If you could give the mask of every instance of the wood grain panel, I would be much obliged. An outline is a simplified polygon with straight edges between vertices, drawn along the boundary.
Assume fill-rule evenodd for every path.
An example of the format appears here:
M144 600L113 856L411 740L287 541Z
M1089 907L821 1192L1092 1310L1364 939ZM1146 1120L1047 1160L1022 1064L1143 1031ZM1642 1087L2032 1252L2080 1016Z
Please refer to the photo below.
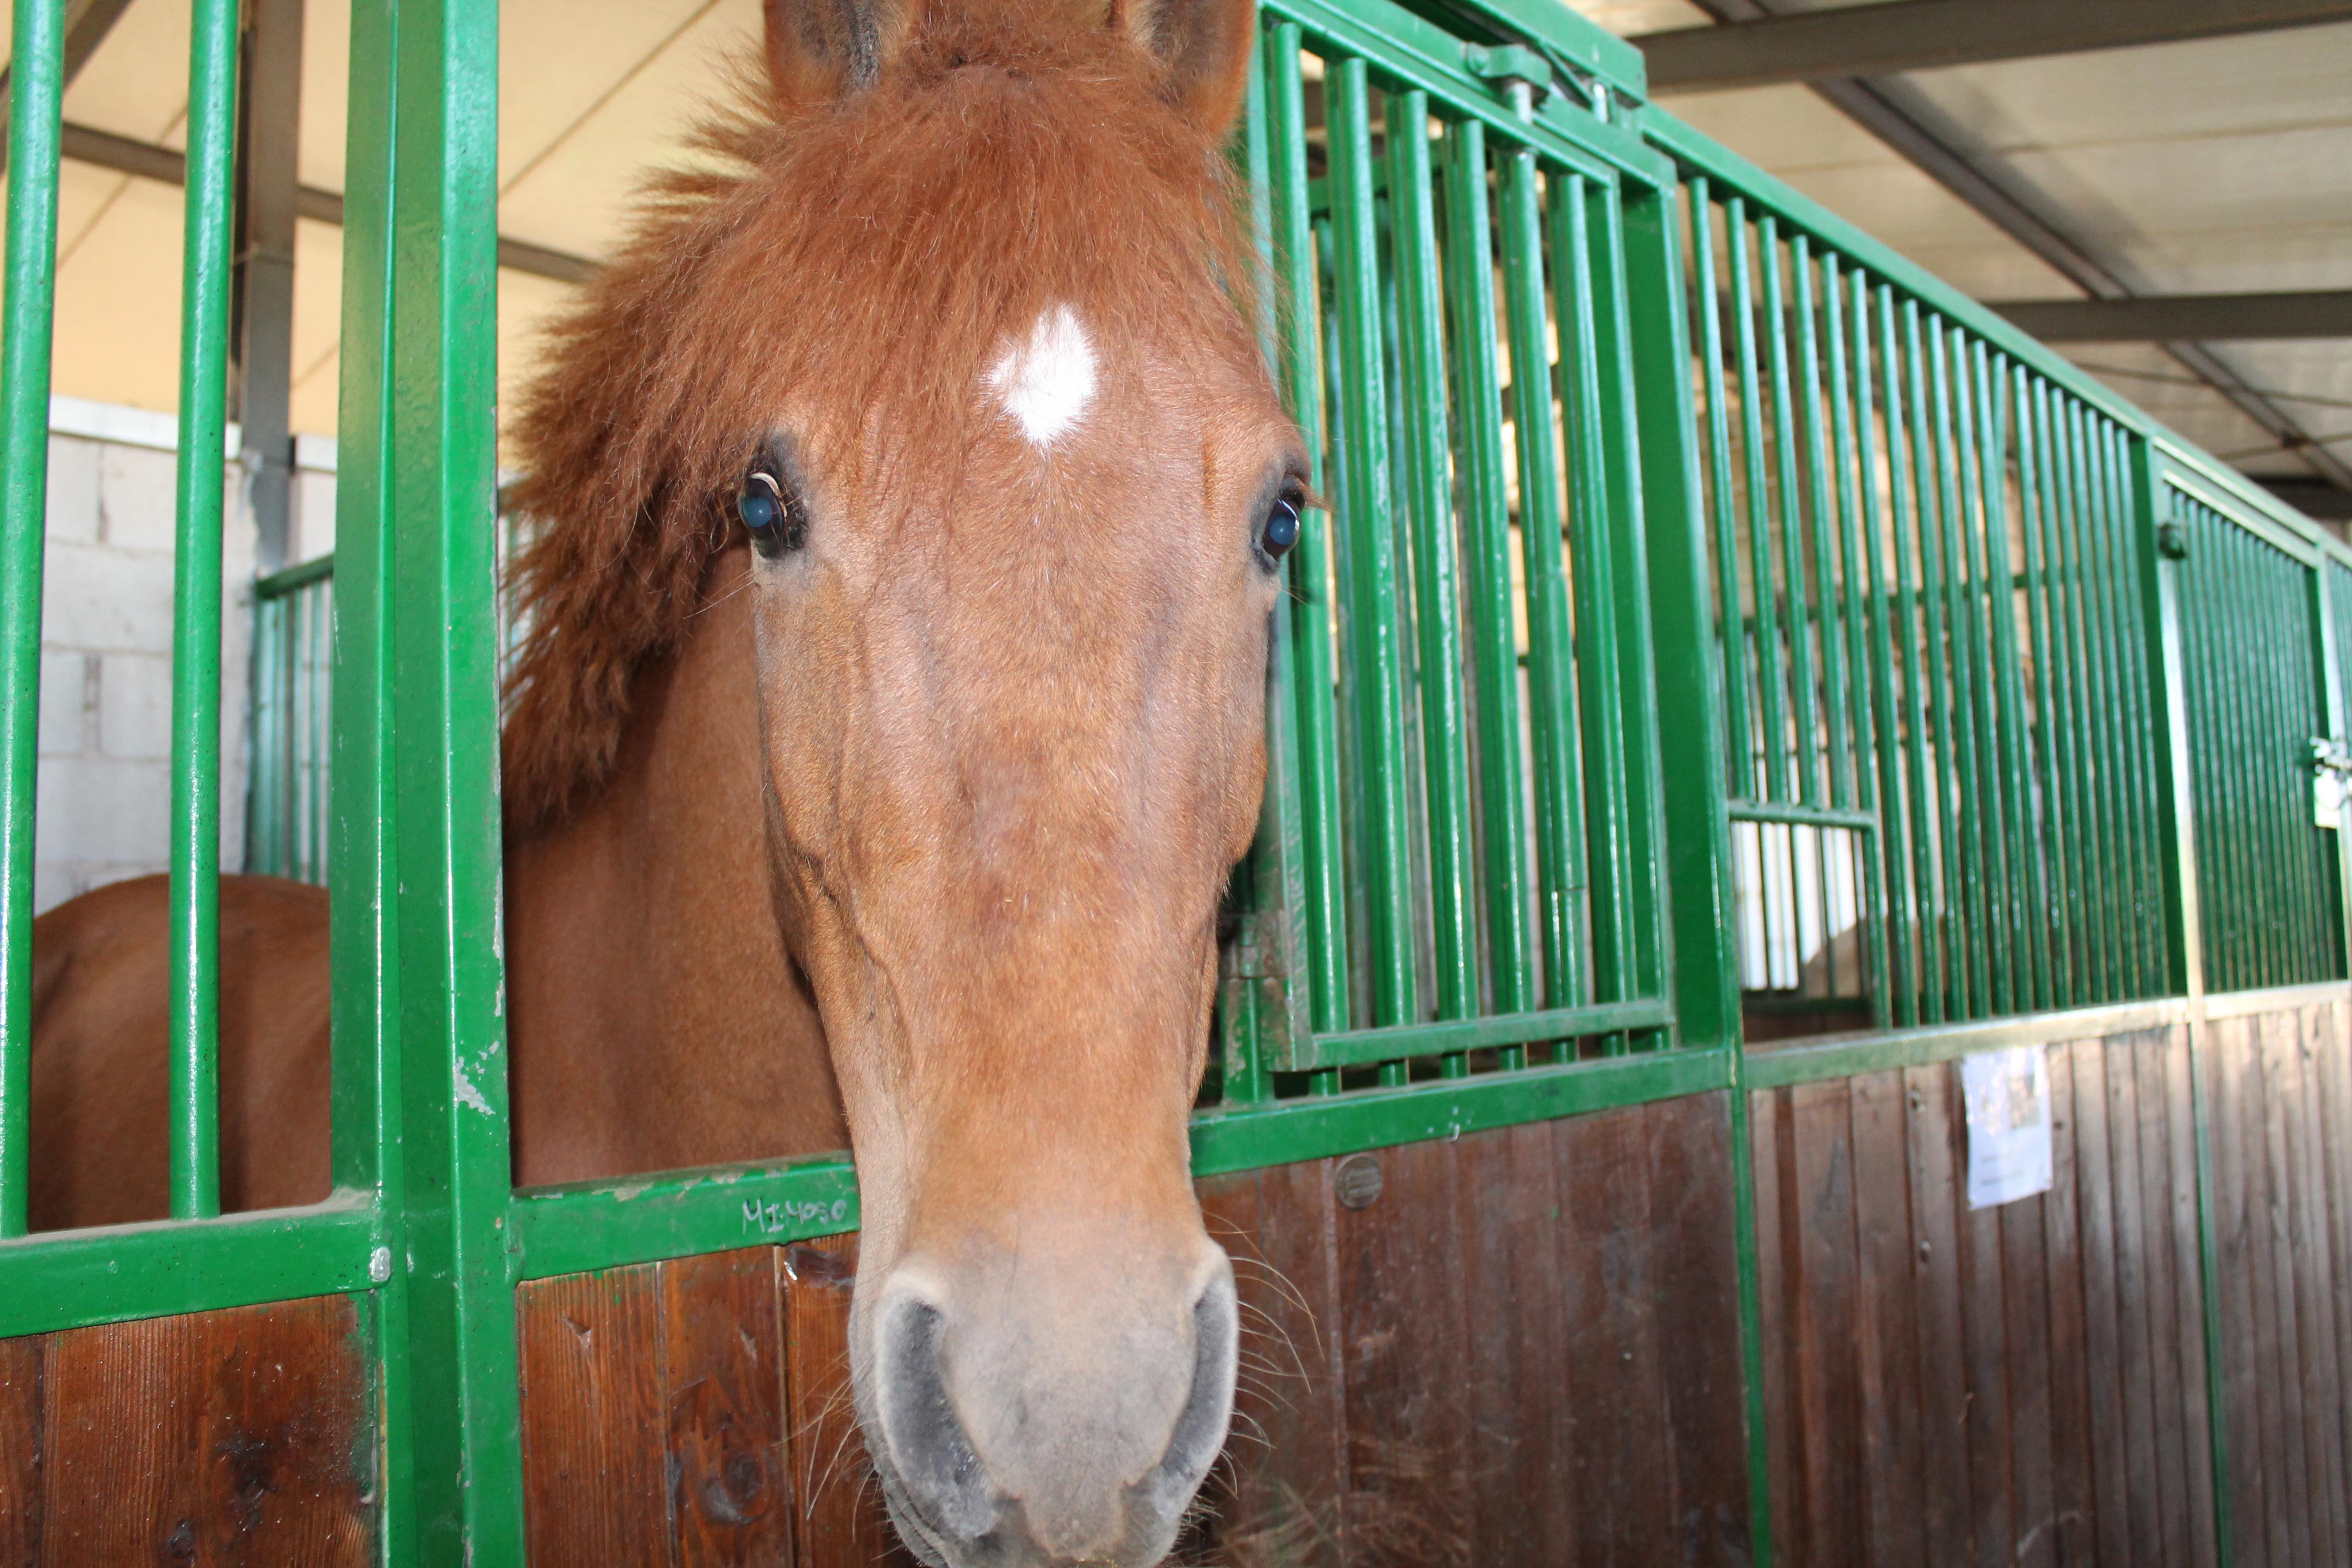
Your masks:
M795 1509L784 1437L782 1334L774 1264L765 1248L673 1260L662 1266L662 1372L665 1380L669 1509L675 1523L675 1560L679 1568L733 1568L792 1563Z
M672 1531L665 1449L667 1431L662 1386L660 1265L645 1265L527 1283L518 1291L524 1477L529 1550L534 1568L598 1563L669 1564Z
M848 1322L857 1259L856 1237L849 1234L778 1249L775 1265L782 1296L786 1359L786 1429L790 1435L793 1487L799 1503L795 1537L801 1568L912 1568L914 1559L898 1543L856 1420L850 1388Z
M2051 1192L1981 1211L1967 1206L1965 1112L1955 1063L1801 1085L1753 1097L1767 1375L1766 1408L1781 1560L1810 1564L2203 1565L2213 1563L2210 1489L2196 1474L2210 1454L2202 1386L2202 1290L2196 1216L2195 1129L2185 1038L2177 1029L2048 1047L2054 1180Z
M327 1298L87 1329L0 1342L0 1563L173 1563L360 1565L373 1558L375 1519L367 1376L355 1338L355 1309L346 1298Z

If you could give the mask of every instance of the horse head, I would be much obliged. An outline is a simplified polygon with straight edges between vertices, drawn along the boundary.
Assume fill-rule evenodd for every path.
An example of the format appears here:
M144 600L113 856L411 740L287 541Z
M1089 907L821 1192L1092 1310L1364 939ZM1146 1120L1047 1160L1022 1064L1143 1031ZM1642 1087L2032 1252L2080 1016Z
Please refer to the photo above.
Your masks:
M555 761L508 784L526 810L552 811L611 759L616 686L530 662L541 649L620 638L618 668L677 634L657 617L614 614L614 580L661 584L673 617L710 583L716 555L746 543L776 918L822 1015L856 1149L864 1224L851 1347L857 1410L901 1534L933 1564L1151 1563L1162 1557L1225 1435L1236 1363L1236 1305L1229 1261L1205 1233L1191 1184L1186 1122L1209 1042L1220 892L1259 815L1268 631L1306 499L1300 436L1280 409L1251 322L1252 254L1223 156L1256 37L1251 0L767 0L765 57L746 110L708 135L718 163L675 176L644 234L593 288L521 422L526 510L560 525L523 567L537 621L515 716Z

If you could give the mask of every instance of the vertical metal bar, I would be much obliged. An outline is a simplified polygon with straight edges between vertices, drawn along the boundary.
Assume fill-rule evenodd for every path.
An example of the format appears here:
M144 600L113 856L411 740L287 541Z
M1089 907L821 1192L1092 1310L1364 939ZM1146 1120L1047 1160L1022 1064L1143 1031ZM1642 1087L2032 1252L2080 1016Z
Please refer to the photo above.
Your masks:
M1475 854L1471 792L1461 689L1463 658L1457 592L1460 580L1452 496L1444 343L1441 322L1444 301L1439 265L1426 93L1412 90L1391 93L1387 103L1391 221L1395 258L1402 403L1407 413L1404 434L1412 452L1407 513L1412 534L1413 620L1418 636L1419 694L1428 826L1430 911L1433 932L1436 1017L1454 1019L1473 1016L1478 1002Z
M2086 736L2095 760L2094 803L2098 825L2096 838L2104 920L2098 941L2105 977L2102 1000L2121 999L2131 989L2123 937L2131 919L2127 888L2124 880L2123 817L2126 812L2121 753L2114 730L2115 679L2109 666L2105 608L2107 563L2100 543L2103 520L2088 426L2097 416L2069 399L2069 443L2077 501L2076 542L2084 647L2084 678L2091 700Z
M1625 854L1620 872L1631 899L1633 924L1622 982L1627 995L1663 996L1670 982L1669 896L1654 634L1654 605L1647 552L1648 515L1641 388L1633 367L1654 341L1636 328L1631 209L1643 200L1628 183L1595 180L1584 185L1595 315L1612 562L1611 587L1616 598L1620 710L1630 714L1622 739ZM1654 1030L1643 1044L1651 1048L1673 1043L1670 1033ZM1679 452L1687 426L1675 426L1671 449ZM1674 363L1686 377L1687 349Z
M1918 489L1916 449L1906 438L1903 345L1897 333L1894 288L1881 283L1876 290L1880 373L1884 386L1890 498L1893 505L1892 559L1896 592L1897 643L1904 658L1904 731L1917 925L1919 1022L1939 1022L1947 1014L1947 996L1956 989L1947 965L1946 921L1948 909L1937 871L1937 852L1949 853L1941 808L1945 799L1937 774L1930 771L1927 751L1928 698L1937 689L1932 630L1932 596L1925 591L1926 535L1918 531L1913 501ZM1916 532L1922 563L1920 605L1915 605L1911 553Z
M2107 783L2096 742L2094 715L2097 689L2088 645L2090 564L2083 545L2082 517L2084 509L2075 433L2076 402L2059 390L2052 395L2049 424L2055 490L2052 510L2054 559L2063 561L2065 640L2062 667L2073 697L2069 717L2076 770L2077 816L2070 841L2076 846L2077 884L2083 890L2080 930L2081 977L2085 1000L2101 1003L2114 998L2106 939L2115 891L2102 848L2105 816L2102 795Z
M1850 807L1855 797L1855 756L1848 735L1846 625L1839 595L1838 548L1831 531L1830 456L1822 400L1821 345L1817 317L1813 260L1809 238L1800 232L1791 237L1790 258L1796 289L1801 397L1801 409L1807 508L1812 520L1811 534L1822 659L1822 703L1828 805Z
M2013 928L2007 850L2009 820L1999 739L1997 662L1990 624L1997 589L1991 579L1990 540L1993 519L1978 416L1978 389L1969 333L1953 325L1937 331L1937 344L1950 343L1950 405L1953 415L1952 471L1947 480L1958 498L1952 516L1958 525L1960 600L1968 626L1966 668L1973 696L1968 718L1977 768L1977 841L1980 853L1987 941L1986 1005L1996 1014L2016 1010L2014 984L2020 967L2011 940Z
M1968 519L1959 498L1960 462L1954 426L1954 404L1948 353L1948 325L1930 316L1927 321L1927 370L1932 395L1931 441L1934 458L1935 494L1952 704L1951 723L1945 735L1958 783L1955 839L1959 850L1960 907L1964 912L1970 983L1964 1000L1969 1016L1984 1016L1990 1009L1992 983L1986 880L1984 770L1977 744L1977 684L1971 678L1976 642L1968 624Z
M2161 994L2168 987L2164 939L2164 894L2159 864L2159 793L2156 784L2156 721L2153 710L2153 672L2148 662L2144 624L2146 611L2137 595L2130 591L2139 542L2135 535L2129 436L2121 426L2110 423L2106 432L2111 489L2114 493L2113 549L2118 564L2116 606L2126 699L2126 713L2131 739L2131 778L2135 806L2136 875L2140 890L2141 912L2137 924L2141 994Z
M0 316L0 1238L24 1235L28 1226L30 1068L35 809L53 296L57 250L64 0L14 0L8 122L5 316Z
M217 1075L219 776L223 494L238 21L235 0L197 0L192 19L188 170L184 262L174 608L171 865L171 1200L173 1217L205 1217L218 1213Z
M1383 385L1382 320L1367 63L1360 58L1340 58L1328 63L1325 79L1336 277L1335 314L1339 374L1336 405L1343 473L1339 491L1348 555L1345 626L1355 665L1353 772L1363 799L1355 836L1365 883L1373 1024L1411 1022L1416 1013L1406 747L1401 723L1402 669L1388 445L1388 403Z
M1290 608L1304 869L1307 975L1313 1028L1331 1032L1348 1027L1347 940L1338 740L1334 721L1336 683L1332 650L1331 545L1326 513L1307 517L1292 559ZM1282 345L1282 384L1286 406L1303 432L1314 485L1325 489L1319 306L1300 68L1302 36L1296 23L1276 22L1267 26L1263 47L1267 79L1273 229L1278 290L1289 326ZM1308 1042L1293 1041L1302 1054Z
M1904 834L1895 765L1896 742L1891 686L1893 664L1878 549L1878 501L1873 453L1857 448L1853 378L1848 363L1843 265L1833 252L1822 256L1822 321L1826 332L1838 516L1846 602L1845 621L1852 629L1851 694L1854 731L1853 800L1879 818L1865 852L1864 916L1870 924L1869 959L1874 1025L1885 1028L1896 1020L1896 996L1908 997L1908 969L1899 942L1907 939L1910 920L1904 867ZM1855 342L1865 363L1869 355L1864 284L1857 276L1853 295ZM1866 369L1862 380L1861 430L1872 429ZM1906 1004L1903 1022L1916 1022Z
M1796 463L1796 444L1788 339L1789 332L1777 219L1768 215L1758 225L1759 258L1763 269L1764 318L1769 333L1776 489L1786 587L1793 720L1795 724L1793 764L1799 798L1807 805L1824 802L1821 735L1818 722L1810 621L1815 607L1808 583Z
M1959 773L1959 744L1953 713L1966 705L1954 695L1959 664L1958 634L1947 640L1946 552L1937 481L1943 470L1943 450L1931 438L1927 359L1916 301L1906 298L1903 302L1904 357L1907 372L1913 488L1917 512L1921 600L1936 759L1935 798L1937 804L1945 948L1949 959L1945 1015L1954 1018L1972 1016L1970 980L1981 962L1981 949L1971 940L1972 907L1967 894L1969 867L1963 817L1974 808L1967 777Z
M1534 153L1515 145L1501 157L1502 258L1508 321L1528 614L1529 688L1536 773L1538 834L1546 986L1551 1006L1571 1005L1587 999L1580 897L1583 889L1581 803L1576 755L1575 679L1563 563L1560 470L1553 424L1539 193Z
M1749 708L1748 618L1742 608L1728 427L1727 376L1712 225L1713 201L1707 180L1695 176L1687 185L1695 284L1692 305L1700 325L1699 374L1706 420L1707 489L1713 536L1718 637L1722 650L1725 719L1729 788L1734 798L1756 799L1755 735Z
M2076 574L2067 542L2063 449L2050 383L2038 375L2033 378L2033 426L2040 484L2045 614L2050 625L2054 750L2062 784L2058 833L2062 876L2068 888L2064 950L2070 1006L2085 1002L2096 994L2092 976L2092 936L2096 910L2088 834L2092 819L2079 692L2080 661L2075 652Z
M1587 816L1588 895L1591 919L1591 995L1603 1001L1624 998L1634 956L1629 758L1623 686L1627 672L1619 653L1618 567L1608 470L1610 414L1603 393L1602 350L1596 301L1596 252L1589 225L1587 184L1581 175L1567 173L1552 176L1550 209L1553 307L1559 341L1559 371L1572 502L1569 521L1573 567L1575 671Z
M1455 399L1460 416L1459 457L1464 508L1464 567L1469 594L1473 665L1475 681L1486 943L1495 1011L1505 1014L1531 1010L1538 996L1528 925L1520 696L1498 356L1498 335L1485 127L1475 120L1447 127L1447 280L1452 305Z
M1744 201L1733 196L1726 206L1741 416L1741 442L1748 531L1764 767L1765 800L1793 801L1787 780L1786 757L1789 745L1775 611L1768 490L1765 466L1761 391L1756 340L1757 300L1749 255L1750 229Z
M2007 382L2017 435L2022 563L2034 678L2033 758L2039 764L2040 809L2034 847L2041 896L2040 920L2044 923L2046 985L2042 1005L2063 1010L2074 1005L2070 933L2063 778L2059 759L2065 731L2055 693L2050 602L2050 560L2043 536L2046 505L2041 431L2034 401L2034 379L2023 364L2010 365Z
M2011 441L2005 397L2006 359L1996 360L1982 339L1973 342L1971 368L1979 421L1987 567L2005 806L2011 952L2020 969L2009 986L2012 1005L2019 1010L2049 1006L2044 871L2032 830L2032 788L2028 749L2024 682L2019 657L2015 574L2009 544L2008 473Z
M2127 994L2146 994L2150 955L2146 939L2155 912L2145 877L2145 836L2150 808L2143 788L2147 763L2137 743L2139 730L2126 620L2128 610L2124 590L2131 574L2124 521L2126 503L2112 445L2113 426L2095 416L2089 433L2096 545L2100 558L2098 603L2106 669L2111 682L2109 719L2117 762L2116 780L2123 921L2118 931L2121 973Z

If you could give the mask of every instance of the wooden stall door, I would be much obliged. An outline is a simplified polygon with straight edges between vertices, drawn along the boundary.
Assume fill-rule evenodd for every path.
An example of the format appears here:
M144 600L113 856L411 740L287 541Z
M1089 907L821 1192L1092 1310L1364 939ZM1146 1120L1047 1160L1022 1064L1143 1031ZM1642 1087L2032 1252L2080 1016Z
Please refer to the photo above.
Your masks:
M1235 1258L1245 1334L1234 1433L1177 1561L1243 1568L1570 1568L1670 1563L1729 1567L1749 1562L1727 1099L1718 1094L1212 1179L1201 1184L1209 1226ZM889 1533L848 1402L845 1335L854 1237L537 1281L521 1290L524 1456L533 1568L755 1563L842 1568L910 1563Z
M375 1560L375 1459L369 1385L351 1300L334 1297L112 1325L0 1341L0 1568L109 1568L115 1564L236 1564L240 1568L361 1568Z

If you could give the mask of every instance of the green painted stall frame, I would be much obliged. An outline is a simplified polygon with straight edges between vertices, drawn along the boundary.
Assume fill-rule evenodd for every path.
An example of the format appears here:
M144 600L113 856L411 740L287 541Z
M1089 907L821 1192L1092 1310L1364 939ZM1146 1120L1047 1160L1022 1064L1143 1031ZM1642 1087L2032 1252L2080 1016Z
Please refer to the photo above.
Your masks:
M1559 7L1517 0L1268 0L1239 145L1276 295L1265 346L1336 509L1301 541L1269 670L1270 779L1259 842L1237 873L1212 1082L1192 1131L1196 1170L1212 1174L1729 1088L1755 1557L1770 1555L1746 1090L2256 1006L2347 974L2346 856L2313 813L2312 771L2352 738L2352 553L1990 313L1646 101L1639 55ZM0 1336L335 1292L354 1298L378 1384L383 1562L523 1561L514 1288L521 1280L854 1228L855 1173L836 1157L517 1192L509 1175L499 968L494 324L475 304L496 287L497 6L489 0L353 0L344 248L338 553L258 584L250 867L329 881L334 919L333 1198L300 1212L215 1213L220 484L238 7L196 0L193 37L173 735L172 1220L104 1231L26 1236L34 763L64 0L14 0L0 482ZM1872 1033L1814 1045L1744 1050L1730 921L1733 820L1838 826L1862 834ZM2204 1225L2207 1335L2216 1334L2211 1224ZM2231 1505L2215 1397L2217 1512Z

